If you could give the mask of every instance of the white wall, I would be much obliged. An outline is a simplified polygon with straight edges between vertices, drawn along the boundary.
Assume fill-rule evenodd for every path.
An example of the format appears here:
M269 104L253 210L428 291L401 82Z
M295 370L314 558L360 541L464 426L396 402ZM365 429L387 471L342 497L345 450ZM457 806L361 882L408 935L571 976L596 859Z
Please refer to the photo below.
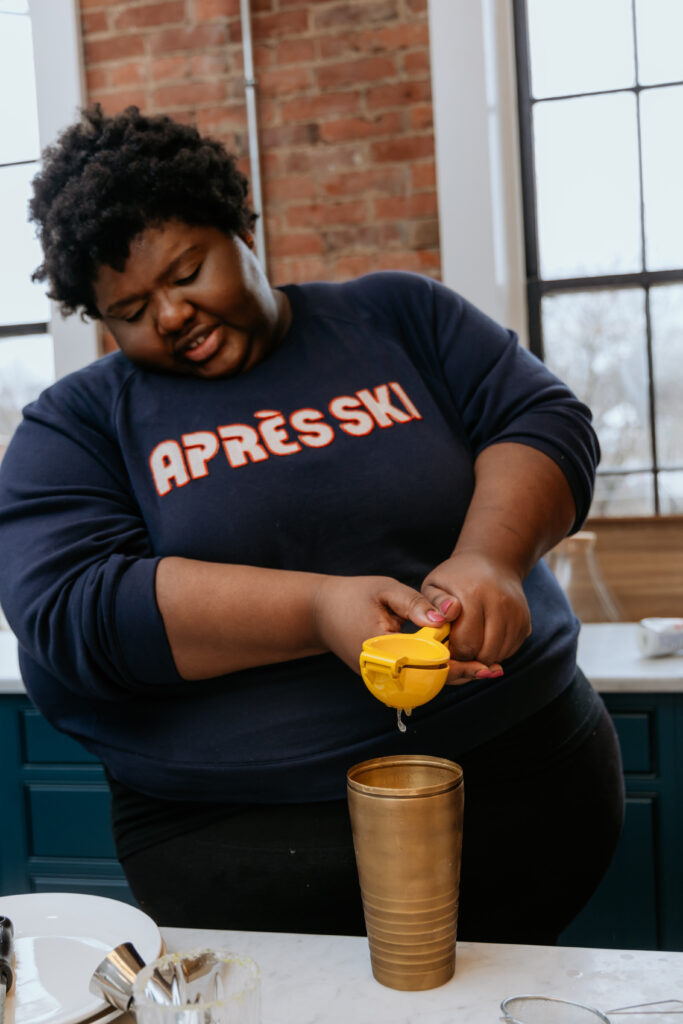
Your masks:
M523 343L528 344L524 246L512 13L512 4L504 0L429 0L430 42L443 281L502 324L517 331Z

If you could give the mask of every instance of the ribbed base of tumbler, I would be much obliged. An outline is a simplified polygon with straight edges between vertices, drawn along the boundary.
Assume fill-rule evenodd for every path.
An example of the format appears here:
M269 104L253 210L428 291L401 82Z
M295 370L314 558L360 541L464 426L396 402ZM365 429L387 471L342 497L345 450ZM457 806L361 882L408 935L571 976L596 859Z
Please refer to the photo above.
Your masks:
M455 969L455 949L442 961L420 966L403 965L393 962L389 964L374 955L371 946L371 965L374 978L383 985L397 990L410 991L422 991L438 987L446 983L453 977Z
M373 974L376 980L389 987L401 990L423 990L441 986L454 975L458 902L457 891L434 900L416 901L408 908L404 900L400 911L395 900L386 900L363 893L364 908Z

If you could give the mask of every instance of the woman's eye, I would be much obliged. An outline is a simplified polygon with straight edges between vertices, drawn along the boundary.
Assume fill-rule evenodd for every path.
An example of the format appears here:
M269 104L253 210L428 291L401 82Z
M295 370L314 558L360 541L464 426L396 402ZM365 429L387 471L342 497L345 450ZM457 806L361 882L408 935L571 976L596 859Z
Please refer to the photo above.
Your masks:
M197 276L201 267L201 263L192 273L184 277L176 279L175 283L179 285L187 284L192 282Z
M140 320L146 306L143 306L133 314L128 317L124 317L124 321L127 323L134 323Z

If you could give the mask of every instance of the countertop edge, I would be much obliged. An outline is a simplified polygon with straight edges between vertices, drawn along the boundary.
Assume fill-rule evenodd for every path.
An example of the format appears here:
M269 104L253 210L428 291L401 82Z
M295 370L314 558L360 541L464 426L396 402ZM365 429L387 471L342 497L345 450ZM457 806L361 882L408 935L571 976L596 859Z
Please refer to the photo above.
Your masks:
M582 670L598 692L606 694L619 693L683 693L683 653L657 658L645 658L637 651L637 623L597 623L583 625L579 636L577 661ZM19 695L27 693L20 675L16 639L10 630L2 629L0 633L0 695Z

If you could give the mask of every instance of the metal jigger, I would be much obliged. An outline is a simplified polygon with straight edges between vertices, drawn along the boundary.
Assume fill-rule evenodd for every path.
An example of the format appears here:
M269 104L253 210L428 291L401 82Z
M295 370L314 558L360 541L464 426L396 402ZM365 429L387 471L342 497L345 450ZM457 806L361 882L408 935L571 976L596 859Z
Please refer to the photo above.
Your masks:
M134 979L145 964L132 943L126 942L113 949L101 962L92 975L88 990L94 995L102 997L110 1004L123 1011L128 1011L132 1002L132 988Z

